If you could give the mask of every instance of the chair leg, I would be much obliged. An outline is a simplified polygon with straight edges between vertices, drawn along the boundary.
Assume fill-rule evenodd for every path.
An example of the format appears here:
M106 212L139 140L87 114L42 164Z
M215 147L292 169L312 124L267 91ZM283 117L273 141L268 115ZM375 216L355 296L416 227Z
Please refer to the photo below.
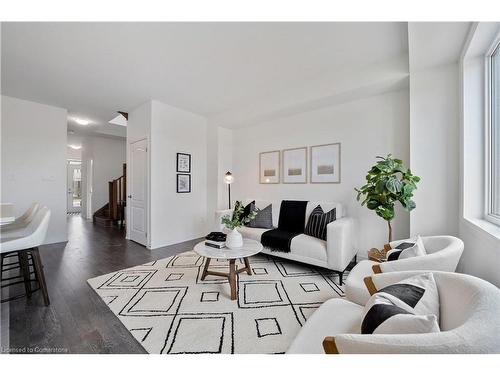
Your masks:
M31 288L30 274L28 256L27 251L19 251L18 254L20 265L20 267L24 281L25 288L26 294L28 298L31 298L32 293Z
M40 256L38 247L34 247L31 251L33 257L35 273L36 275L41 288L44 300L46 306L50 305L50 303L47 286L45 280L43 267Z
M344 285L343 284L343 273L345 272L341 271L343 272L338 272L339 276L340 286Z
M0 254L0 282L3 281L3 270L4 258L4 254Z

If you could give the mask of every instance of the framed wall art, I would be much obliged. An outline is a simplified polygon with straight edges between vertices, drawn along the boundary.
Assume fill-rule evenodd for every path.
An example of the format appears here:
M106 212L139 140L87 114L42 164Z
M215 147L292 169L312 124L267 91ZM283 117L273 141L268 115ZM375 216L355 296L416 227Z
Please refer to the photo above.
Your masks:
M283 183L290 184L296 183L300 183L304 184L307 183L307 147L302 147L300 148L286 149L282 151L282 162L283 167L282 171L283 175Z
M176 158L177 166L176 170L177 172L186 173L191 173L191 156L190 154L182 153L177 153L177 160Z
M276 184L280 183L280 151L271 151L267 152L263 152L259 154L259 183L264 184Z
M310 147L310 158L311 162L310 173L310 183L341 183L341 143L333 143L331 144L319 145Z
M177 174L177 193L190 193L191 191L191 175L189 174Z

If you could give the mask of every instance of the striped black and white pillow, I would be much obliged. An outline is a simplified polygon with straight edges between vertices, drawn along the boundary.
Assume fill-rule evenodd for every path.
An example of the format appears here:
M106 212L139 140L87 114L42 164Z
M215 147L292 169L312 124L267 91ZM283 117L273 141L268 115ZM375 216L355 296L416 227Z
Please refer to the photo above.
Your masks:
M364 309L363 317L361 327L361 334L399 334L424 333L439 332L439 296L436 284L433 276L430 272L412 277L392 285L385 287L373 295L367 303Z
M388 251L386 257L387 257L387 261L391 261L401 259L409 258L419 256L426 255L426 251L422 240L420 236L417 236L416 240L411 242L402 242L398 244L395 248Z
M336 221L336 207L326 213L325 213L319 204L311 213L308 220L304 233L306 234L326 241L327 237L327 225L331 222Z

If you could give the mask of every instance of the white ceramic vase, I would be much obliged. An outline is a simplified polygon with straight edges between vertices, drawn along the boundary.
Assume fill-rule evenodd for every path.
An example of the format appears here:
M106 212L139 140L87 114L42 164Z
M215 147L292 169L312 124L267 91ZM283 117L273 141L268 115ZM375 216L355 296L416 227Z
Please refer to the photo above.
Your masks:
M243 246L243 238L236 228L234 228L228 235L227 233L226 242L226 246L229 248L239 248Z

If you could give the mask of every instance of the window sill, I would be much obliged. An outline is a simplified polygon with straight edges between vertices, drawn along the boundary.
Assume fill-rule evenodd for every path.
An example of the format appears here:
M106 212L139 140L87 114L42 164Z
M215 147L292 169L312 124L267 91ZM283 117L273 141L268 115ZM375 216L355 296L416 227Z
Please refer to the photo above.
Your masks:
M483 219L471 218L464 218L464 220L469 226L473 227L477 230L484 232L497 239L500 240L500 226L498 226L490 222Z

